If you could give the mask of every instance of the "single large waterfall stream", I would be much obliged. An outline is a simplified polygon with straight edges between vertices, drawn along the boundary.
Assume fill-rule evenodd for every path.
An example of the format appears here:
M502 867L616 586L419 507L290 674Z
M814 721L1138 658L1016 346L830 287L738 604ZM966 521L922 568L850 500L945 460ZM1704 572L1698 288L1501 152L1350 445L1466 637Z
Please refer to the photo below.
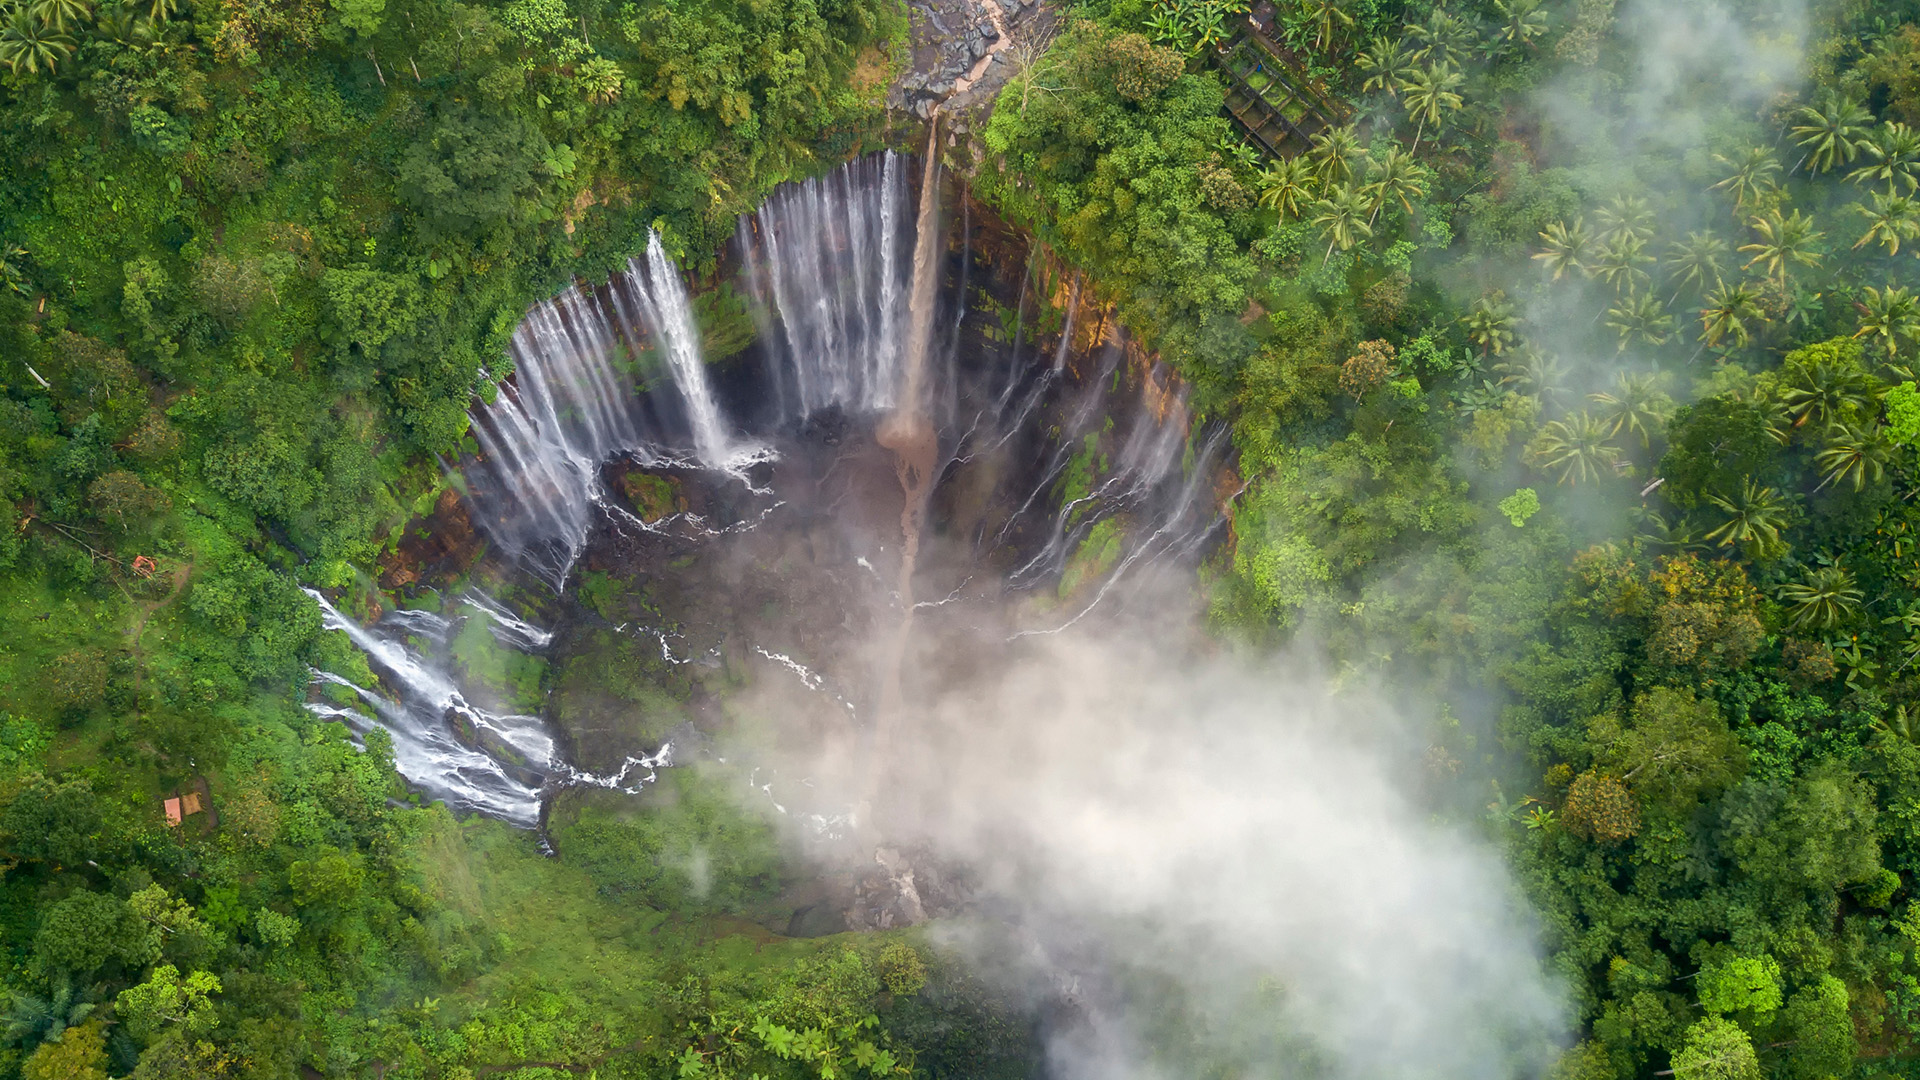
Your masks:
M587 746L538 714L478 695L451 660L448 642L478 619L500 648L535 656L557 648L552 619L564 619L582 567L643 566L661 600L658 621L600 628L653 641L667 670L753 662L766 679L798 679L879 763L897 700L899 659L842 655L834 637L804 627L853 619L852 608L885 610L899 647L915 612L996 625L1002 637L1050 633L1124 601L1148 564L1190 565L1221 523L1222 435L1191 424L1179 382L1098 317L1076 309L1080 293L1006 229L985 245L970 206L941 215L942 178L930 159L916 193L912 160L886 152L782 189L740 223L723 263L759 330L752 346L724 364L710 364L691 292L658 235L608 283L575 285L530 310L510 342L511 374L471 414L478 454L456 466L472 519L486 539L494 589L420 598L436 610L391 610L364 627L316 592L326 627L343 631L364 654L380 685L360 686L336 672L316 672L315 714L392 733L398 769L420 790L457 808L532 826L552 793L581 784L635 791L676 753L669 737L647 745ZM744 572L777 582L759 614L714 598ZM696 581L702 557L736 568ZM937 553L916 563L923 525ZM670 492L643 506L634 491ZM868 481L893 472L899 487Z

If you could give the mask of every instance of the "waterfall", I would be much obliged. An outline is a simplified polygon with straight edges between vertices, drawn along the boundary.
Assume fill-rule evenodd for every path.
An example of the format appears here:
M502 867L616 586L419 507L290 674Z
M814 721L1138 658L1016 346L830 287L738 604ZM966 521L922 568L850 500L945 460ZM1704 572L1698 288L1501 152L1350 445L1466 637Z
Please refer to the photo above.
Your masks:
M885 152L781 189L735 226L739 273L758 328L758 368L711 381L688 291L658 235L605 286L576 285L533 307L510 341L513 371L493 402L472 410L479 455L463 469L475 521L496 551L561 589L603 519L626 539L608 548L613 564L730 540L739 531L817 529L848 496L866 504L841 522L871 532L872 510L884 504L890 518L870 537L887 556L886 599L900 615L879 652L872 706L835 698L867 728L874 763L885 761L892 725L908 711L901 678L916 620L959 617L935 610L1023 591L1058 591L1020 618L1018 634L1051 633L1146 592L1153 563L1189 561L1219 529L1218 463L1227 445L1219 427L1195 431L1178 378L1101 322L1092 335L1075 333L1082 282L1072 279L1059 342L1026 336L1030 273L1022 278L1012 333L995 336L1007 313L961 303L943 318L949 252L933 133L913 206L911 160ZM499 646L530 653L547 649L554 635L471 586L442 613L398 610L363 628L313 593L327 627L350 635L390 693L355 686L350 699L310 705L314 714L392 733L399 770L419 787L457 807L532 825L546 793L578 784L632 790L671 760L671 747L627 759L609 775L590 775L565 762L542 719L475 707L452 659L460 618L483 618ZM667 517L645 522L607 494L602 471L622 457L645 468L681 470L687 502ZM958 549L998 581L986 590L947 578ZM896 471L901 498L897 532L870 470ZM816 690L819 674L782 650L754 647ZM840 468L864 478L827 502L809 501ZM831 527L806 540L811 559L824 566L837 557ZM971 501L963 527L942 489ZM797 467L761 470L779 447ZM938 538L937 558L921 569L923 538ZM959 286L964 294L972 247L962 247ZM941 599L918 600L915 589L937 582ZM663 630L658 635L665 660L681 665ZM999 249L983 245L983 263L992 273ZM1092 352L1074 353L1074 338L1095 338ZM317 672L317 681L349 686L339 675ZM842 422L804 423L837 412ZM853 564L881 573L861 554Z
M944 246L940 228L939 171L937 148L938 119L931 127L925 159L916 228L908 306L909 321L905 344L901 394L895 410L895 423L916 429L926 423L926 370L940 283L938 260Z
M685 287L656 235L650 232L645 262L635 259L602 290L574 286L532 308L509 342L514 374L491 404L477 405L470 416L480 458L465 475L478 510L476 521L499 551L529 567L558 589L583 548L598 510L605 504L599 470L620 455L651 465L684 460L686 445L701 464L722 466L728 450L724 419L706 378L698 328ZM679 416L662 416L658 394L645 399L642 363L649 347L656 347L672 379Z
M342 720L361 736L377 725L392 736L396 770L414 785L457 810L483 813L529 828L538 823L542 798L552 787L593 786L631 792L656 778L658 769L673 764L671 743L650 754L630 755L613 775L591 774L572 767L562 757L543 720L535 716L492 712L471 704L444 663L418 651L405 639L414 635L445 644L453 621L428 611L394 610L369 629L342 614L316 590L303 590L320 607L323 628L344 632L395 696L392 700L334 673L315 670L314 682L342 687L358 698L366 711L320 702L308 703L309 712L324 719ZM473 589L460 602L489 620L501 644L528 650L546 645L553 635L505 612L485 594Z
M707 379L698 330L687 293L679 277L678 270L666 254L657 233L650 231L644 273L637 261L630 262L630 275L643 286L639 292L651 323L657 330L677 388L686 404L699 461L712 468L724 465L728 449L718 406Z
M349 688L372 712L372 716L318 703L309 708L321 717L343 719L362 733L376 723L392 736L397 770L410 781L457 809L481 812L529 827L538 821L540 792L554 765L554 743L537 717L495 715L470 706L450 675L431 664L398 636L366 628L339 612L317 590L303 590L319 605L324 629L344 631L398 698L394 702L330 672L315 672L316 680ZM406 630L407 619L389 617L397 629ZM467 728L467 741L455 737L456 725ZM481 747L491 742L499 758Z
M801 419L834 406L850 412L871 413L893 409L901 389L902 329L907 317L911 238L907 226L907 181L900 156L891 152L850 163L826 176L782 187L756 213L742 218L736 233L749 292L768 313L767 350L783 419Z

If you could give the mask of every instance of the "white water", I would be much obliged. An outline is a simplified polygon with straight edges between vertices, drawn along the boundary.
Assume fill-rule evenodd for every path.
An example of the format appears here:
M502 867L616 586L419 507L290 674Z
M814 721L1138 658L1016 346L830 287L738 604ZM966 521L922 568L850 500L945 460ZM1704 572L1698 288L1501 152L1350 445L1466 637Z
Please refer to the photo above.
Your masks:
M530 310L509 344L515 373L493 403L474 407L471 426L481 454L466 474L476 507L476 521L496 548L560 588L595 522L607 505L599 470L621 455L648 465L683 463L688 456L707 466L723 466L729 457L726 423L707 379L697 324L686 290L657 236L650 233L645 263L636 258L602 289L573 286ZM674 393L644 395L644 359L651 348L663 359Z
M1098 373L1067 371L1079 283L1073 285L1062 339L1021 352L962 368L951 336L967 316L937 321L945 234L937 231L937 172L929 165L916 221L904 161L890 153L854 162L819 179L783 187L736 230L743 278L762 330L767 407L750 418L776 432L830 409L876 424L887 414L923 417L921 484L980 455L1003 457L1008 474L1038 479L973 540L983 564L1014 565L1003 585L1016 589L1051 587L1100 522L1119 517L1124 541L1117 559L1058 616L1068 625L1125 593L1120 584L1152 562L1190 557L1221 520L1207 489L1224 442L1216 437L1191 444L1183 393L1164 367L1139 361L1112 342L1091 357ZM606 496L600 470L618 456L656 467L715 469L745 482L749 465L774 458L753 430L731 429L708 377L689 296L657 236L649 235L646 254L602 288L574 287L534 307L511 340L515 374L494 403L473 411L481 458L466 469L475 519L497 550L561 588L603 513L624 529L705 544L755 526L782 503L762 507L759 518L716 527L691 512L643 523ZM377 627L359 627L314 593L328 628L343 630L368 656L394 700L356 686L364 710L315 703L316 715L391 731L400 772L438 799L527 826L537 821L541 797L556 787L588 785L631 790L671 762L671 747L629 758L610 777L582 773L561 759L540 718L475 709L445 665L414 648L443 655L454 624L430 612L392 612ZM460 598L506 647L532 652L546 648L554 636L475 589ZM1087 492L1061 506L1060 483L1092 439L1101 463ZM967 602L966 581L938 601L917 602L904 576L896 598L905 613ZM822 676L779 653L759 652L815 689ZM654 633L667 660L680 665L663 631ZM964 379L982 382L962 396Z
M892 409L902 388L902 331L908 313L910 258L913 242L907 180L901 158L891 152L849 163L829 175L780 188L755 214L741 217L736 235L749 292L759 303L772 333L766 336L776 408L782 420L798 420L835 406L852 413L873 413Z
M686 290L680 280L678 270L666 254L658 234L650 231L644 269L637 260L630 260L630 274L645 284L639 293L650 323L656 328L675 383L686 405L699 461L710 467L724 466L729 448L719 409L708 380L700 345L700 336Z
M559 756L553 737L540 717L493 712L471 705L449 671L408 645L402 636L436 622L443 640L450 621L427 612L392 612L375 628L366 628L337 610L322 594L304 589L320 608L324 629L343 631L367 656L371 667L395 696L392 700L332 672L314 671L315 682L348 688L366 707L366 712L322 702L308 703L308 711L321 718L342 720L361 735L377 725L392 737L396 768L408 781L457 810L485 813L527 828L537 824L543 795L554 787L591 786L632 791L655 778L658 769L672 765L671 743L652 754L631 755L613 775L597 775L574 769ZM490 619L496 629L512 623L514 635L531 639L548 634L468 595L465 601ZM456 724L471 729L467 739L456 734ZM638 769L647 774L630 780Z

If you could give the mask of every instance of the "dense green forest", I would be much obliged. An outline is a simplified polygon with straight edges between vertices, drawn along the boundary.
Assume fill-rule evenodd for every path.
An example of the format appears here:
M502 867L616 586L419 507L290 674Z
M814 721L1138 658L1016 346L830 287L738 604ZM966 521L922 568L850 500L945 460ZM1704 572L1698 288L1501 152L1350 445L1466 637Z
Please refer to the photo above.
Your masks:
M1079 0L1048 50L1026 57L981 130L972 192L1035 234L1188 379L1205 414L1231 423L1245 495L1200 582L1213 632L1250 655L1292 641L1327 651L1343 681L1384 677L1443 702L1426 755L1433 808L1500 844L1537 911L1574 1014L1563 1080L1907 1075L1920 1029L1920 455L1920 3L1657 7L1603 0L1281 0L1277 32L1349 113L1294 158L1265 160L1222 113L1225 79L1208 55L1246 10L1229 0ZM363 749L303 709L311 668L364 665L299 590L339 590L364 612L408 522L434 508L520 313L574 275L603 275L656 227L685 265L703 267L766 191L889 141L881 96L904 59L906 11L882 0L151 0L17 0L0 28L0 753L0 976L10 997L0 1077L402 1077L1031 1075L1025 1022L914 934L766 942L728 922L778 870L766 827L711 801L690 769L677 804L643 823L584 815L555 860L523 833L415 804L376 733ZM734 852L728 886L696 896L656 870L689 833ZM167 828L159 802L204 778L221 812Z

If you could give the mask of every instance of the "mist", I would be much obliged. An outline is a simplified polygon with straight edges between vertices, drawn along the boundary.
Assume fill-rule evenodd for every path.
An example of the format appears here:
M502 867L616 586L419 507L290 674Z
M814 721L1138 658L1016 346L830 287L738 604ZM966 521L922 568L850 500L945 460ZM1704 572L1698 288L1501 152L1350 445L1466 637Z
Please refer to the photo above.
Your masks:
M1459 827L1433 819L1417 800L1420 742L1381 694L1332 691L1306 655L1241 657L1182 647L1179 610L1161 612L1156 629L1131 620L1013 640L963 617L915 629L907 660L905 705L853 851L907 871L905 887L937 917L944 898L955 916L935 923L934 936L1044 1014L1051 1074L1066 1078L1196 1076L1228 1062L1248 1075L1359 1077L1535 1076L1552 1060L1567 1024L1557 989L1542 969L1535 927L1494 849ZM781 767L805 772L828 801L867 789L864 756L839 747Z

